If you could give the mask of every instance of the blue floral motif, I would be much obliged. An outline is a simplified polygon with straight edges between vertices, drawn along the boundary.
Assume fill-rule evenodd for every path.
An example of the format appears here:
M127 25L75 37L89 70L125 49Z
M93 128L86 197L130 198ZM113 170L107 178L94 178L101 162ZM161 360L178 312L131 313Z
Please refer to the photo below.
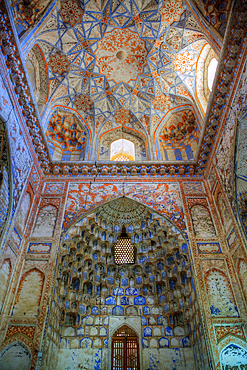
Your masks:
M122 286L128 286L128 279L124 278L122 280Z
M81 347L90 348L92 348L93 342L91 338L85 337L87 338L84 338L80 341Z
M144 327L144 337L151 337L152 335L152 329L150 327L146 327L145 329Z
M114 288L113 291L113 295L117 296L120 295L124 295L124 289L122 288L116 287L118 288Z
M183 348L184 347L190 347L191 344L190 341L189 337L186 337L182 339Z
M149 307L148 306L144 306L146 307L143 307L143 314L146 315L150 315L151 312Z
M141 325L146 326L147 324L147 319L143 316L141 316Z
M146 304L146 302L145 298L141 296L138 296L134 298L134 304L137 305L142 305Z
M77 330L77 336L84 336L84 328L83 327L79 327Z
M116 298L112 296L109 296L105 298L105 304L108 305L116 305Z
M173 331L171 327L169 327L169 326L165 328L165 335L168 336L172 336L173 335Z
M163 337L159 339L159 346L160 348L169 347L169 340L167 338Z
M144 338L142 338L142 344L143 348L148 348L148 340Z
M94 320L92 316L87 316L83 318L82 321L82 325L84 325L93 326L94 322Z
M126 297L122 297L121 300L121 305L129 305L129 299Z
M138 290L132 287L128 287L130 288L125 289L125 295L131 296L136 295L138 294Z
M119 316L124 315L124 308L120 306L115 306L112 310L112 315L114 315Z
M161 315L161 317L160 315L157 319L157 325L163 325L167 323L167 318L166 317Z
M92 315L98 315L99 311L98 307L97 306L93 306L95 307L92 307L91 312Z

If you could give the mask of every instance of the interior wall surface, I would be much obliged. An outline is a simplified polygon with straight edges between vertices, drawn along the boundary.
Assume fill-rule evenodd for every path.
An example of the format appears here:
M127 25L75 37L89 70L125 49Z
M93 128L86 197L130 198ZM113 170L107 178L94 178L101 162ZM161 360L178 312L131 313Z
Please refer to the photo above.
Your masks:
M9 7L0 1L1 46L0 57L0 117L5 126L9 145L9 172L1 186L0 200L2 209L0 228L0 370L67 369L110 369L111 331L108 327L102 336L94 334L96 325L85 325L84 335L64 335L59 318L52 312L52 304L64 238L82 218L109 202L123 197L136 202L169 221L185 240L190 258L191 268L198 307L198 322L192 320L190 336L194 341L171 343L169 332L154 335L153 331L143 329L153 325L141 325L137 331L142 358L141 369L190 369L239 370L246 367L247 335L247 264L246 241L243 218L246 204L238 198L244 188L239 187L240 180L233 186L236 173L234 162L238 118L245 119L246 99L246 68L242 60L246 59L244 38L239 46L235 38L241 33L239 29L232 32L229 47L242 72L232 76L223 70L220 88L226 94L233 88L226 115L221 124L214 148L199 163L208 160L207 172L185 174L183 166L176 170L172 166L168 175L157 175L156 172L142 176L134 170L130 176L125 172L109 175L90 176L75 169L68 175L68 168L61 169L52 164L52 171L47 171L48 157L38 132L38 117L34 121L35 98L27 86L23 86L21 78L27 73L22 67L22 58L18 56L19 41L15 43L16 31L12 31L13 23ZM207 38L212 41L212 46L219 55L220 43L213 31L223 35L230 9L229 2L222 12L206 2L200 11L210 19L211 24ZM40 6L38 12L31 5L32 18L13 2L15 6L13 11L18 33L23 34L31 24L35 33L38 26L37 18L45 9L47 2ZM115 315L111 313L107 317L122 321L125 317L130 327L134 325L129 315ZM239 126L243 135L237 144L245 148L245 125ZM200 26L206 31L205 21L198 11L194 10ZM217 13L217 24L214 31L212 11ZM238 24L243 21L244 14L235 19ZM218 105L211 110L218 117ZM221 28L220 15L226 14ZM214 103L221 102L221 97L215 97ZM50 4L50 10L54 11L56 4ZM239 152L243 165L245 157ZM231 65L232 61L226 58L226 64ZM30 46L28 41L24 46L27 50ZM6 205L7 197L9 206L8 213ZM188 301L195 299L189 294Z
M61 231L66 235L67 231L75 222L94 208L123 195L156 211L170 219L183 234L190 248L198 300L202 315L203 329L206 334L206 340L203 344L205 359L210 352L215 367L220 369L220 353L224 346L232 342L237 343L245 348L245 318L246 313L244 291L246 283L245 267L246 261L245 251L236 221L220 183L215 171L216 193L210 191L211 184L207 181L176 181L135 183L109 182L90 184L90 182L70 179L57 180L53 178L38 185L35 199L31 178L26 188L21 201L25 202L25 193L29 192L34 200L29 212L24 211L24 215L28 214L23 238L20 245L16 244L15 230L20 230L18 224L12 225L2 260L11 259L15 272L7 287L8 295L4 302L1 335L3 348L18 340L23 340L32 354L33 365L37 360L35 342L43 350L42 366L52 366L53 361L68 361L69 353L78 355L73 366L78 366L84 361L79 348L71 348L71 344L67 344L69 348L60 348L60 340L51 340L46 329L42 332L50 308L54 279L54 268L57 262L57 256ZM184 361L188 358L192 361L203 352L196 343L192 348L145 348L145 364L149 363L150 368L162 368L162 354L170 350L170 360L175 356L179 369L187 368ZM89 359L101 357L100 364L108 363L107 348L83 348L83 353L89 353ZM34 233L41 211L43 215L41 227L50 228L49 237L38 238ZM39 283L26 290L22 296L22 287L27 276L45 276L45 280L40 278ZM49 206L57 210L53 217L56 222L50 223L50 214L42 211ZM37 311L28 313L29 299L34 299L38 307ZM12 314L22 298L22 311L17 316ZM18 260L12 252L13 248L21 254ZM220 202L221 206L217 206L217 198ZM223 200L218 196L222 192ZM193 358L189 352L193 350Z

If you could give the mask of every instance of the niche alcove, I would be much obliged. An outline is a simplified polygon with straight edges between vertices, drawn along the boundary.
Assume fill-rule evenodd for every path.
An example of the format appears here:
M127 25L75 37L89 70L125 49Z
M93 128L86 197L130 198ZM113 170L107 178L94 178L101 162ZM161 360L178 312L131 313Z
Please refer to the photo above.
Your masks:
M55 366L53 353L55 347L57 357L55 369L59 369L59 364L70 361L71 353L69 349L73 348L79 363L85 363L88 359L95 361L98 357L106 369L110 369L110 363L118 363L113 353L118 353L112 344L119 328L131 324L136 334L136 350L140 355L140 364L133 361L133 370L148 368L150 361L157 361L162 358L167 358L167 369L171 366L175 351L180 357L180 369L208 369L207 353L191 263L188 245L179 230L167 219L143 205L126 197L121 197L102 205L74 224L62 241L58 258L55 284L46 343L47 365ZM125 258L120 264L116 244L125 229L130 242L134 247L134 263ZM116 367L116 369L124 369L127 367Z

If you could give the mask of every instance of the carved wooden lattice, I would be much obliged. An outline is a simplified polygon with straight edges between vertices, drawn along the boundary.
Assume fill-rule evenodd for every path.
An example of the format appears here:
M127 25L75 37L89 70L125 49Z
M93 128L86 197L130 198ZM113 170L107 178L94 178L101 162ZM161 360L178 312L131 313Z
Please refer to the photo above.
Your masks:
M117 242L115 248L115 263L118 264L133 264L134 262L134 247L131 243L131 239L128 237L119 237L117 240Z
M139 359L139 351L138 338L135 332L130 328L126 325L124 325L116 331L112 339L112 363L111 370L140 370Z

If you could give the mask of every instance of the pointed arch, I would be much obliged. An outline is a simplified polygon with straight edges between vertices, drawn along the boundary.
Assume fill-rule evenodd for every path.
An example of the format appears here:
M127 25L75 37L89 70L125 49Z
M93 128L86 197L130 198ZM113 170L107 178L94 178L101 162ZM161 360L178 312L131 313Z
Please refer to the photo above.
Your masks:
M120 126L106 131L101 134L99 138L99 151L96 147L97 155L99 160L110 160L110 146L113 141L123 138L128 140L134 143L135 147L135 152L136 156L135 160L148 160L150 156L150 149L148 146L148 141L146 136L141 132L135 129L129 127L125 127Z
M0 369L8 369L11 363L11 370L19 370L20 368L23 370L28 370L30 369L31 361L31 353L29 349L23 342L18 340L12 343L5 348L3 350L0 355Z
M9 282L10 282L12 269L11 262L10 258L5 258L0 269L0 314L2 311L3 305Z
M37 316L39 312L39 307L41 302L42 296L45 277L44 273L36 268L34 268L24 273L21 279L17 292L13 309L13 316Z
M10 154L10 150L6 124L2 118L0 113L0 159L1 163L0 170L0 212L1 216L0 223L0 245L5 236L11 217L11 212L13 203L12 190L13 185L11 180L12 178L12 172Z

